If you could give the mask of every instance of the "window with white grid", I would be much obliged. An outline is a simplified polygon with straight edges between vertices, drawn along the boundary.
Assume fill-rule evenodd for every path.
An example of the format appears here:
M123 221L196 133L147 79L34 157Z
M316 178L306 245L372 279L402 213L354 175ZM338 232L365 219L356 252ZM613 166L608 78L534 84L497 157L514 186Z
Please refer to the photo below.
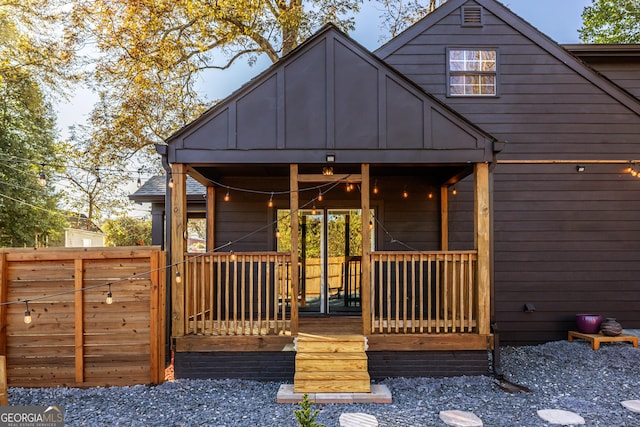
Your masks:
M497 96L497 50L464 49L452 48L448 50L448 77L449 83L448 96Z

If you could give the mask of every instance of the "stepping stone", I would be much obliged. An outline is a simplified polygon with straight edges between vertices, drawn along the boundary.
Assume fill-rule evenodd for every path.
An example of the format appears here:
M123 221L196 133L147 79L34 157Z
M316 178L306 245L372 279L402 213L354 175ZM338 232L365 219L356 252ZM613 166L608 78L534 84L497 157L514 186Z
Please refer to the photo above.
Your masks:
M448 411L440 411L439 416L442 421L446 424L450 426L459 427L482 427L484 422L474 414L470 412L455 410L450 410Z
M624 407L633 412L640 413L640 400L628 400L621 402L621 403Z
M538 410L537 413L539 417L548 422L552 424L559 425L584 425L585 421L583 417L573 412L563 410L551 409L545 409L543 410Z
M339 418L340 427L378 427L379 425L376 417L368 414L360 413L342 413Z

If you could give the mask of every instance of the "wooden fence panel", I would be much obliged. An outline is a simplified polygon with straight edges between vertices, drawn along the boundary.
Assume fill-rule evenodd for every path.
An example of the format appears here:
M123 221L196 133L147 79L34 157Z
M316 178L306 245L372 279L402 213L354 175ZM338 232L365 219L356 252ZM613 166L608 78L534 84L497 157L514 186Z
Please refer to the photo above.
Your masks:
M87 386L127 385L162 382L164 378L165 324L165 255L158 247L129 247L125 248L81 248L0 249L0 302L5 303L0 311L2 330L0 337L0 348L7 359L8 385L12 387ZM33 320L29 325L23 322L27 303ZM106 299L109 289L112 293L113 303L107 304Z

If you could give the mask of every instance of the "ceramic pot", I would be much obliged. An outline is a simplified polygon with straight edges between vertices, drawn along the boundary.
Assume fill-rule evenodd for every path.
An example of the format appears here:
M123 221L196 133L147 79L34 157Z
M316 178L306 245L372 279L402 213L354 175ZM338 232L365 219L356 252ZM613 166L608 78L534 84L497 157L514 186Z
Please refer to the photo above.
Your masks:
M596 334L599 332L601 323L603 318L601 315L593 314L576 314L576 323L578 331L582 333L592 334Z
M600 330L604 336L616 336L620 335L622 331L622 327L620 323L614 318L607 318L600 324Z

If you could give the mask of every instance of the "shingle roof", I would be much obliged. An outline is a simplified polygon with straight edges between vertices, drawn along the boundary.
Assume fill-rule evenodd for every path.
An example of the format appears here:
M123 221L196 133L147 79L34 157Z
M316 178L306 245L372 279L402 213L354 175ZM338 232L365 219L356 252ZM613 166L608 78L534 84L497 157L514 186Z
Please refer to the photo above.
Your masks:
M129 196L129 199L136 202L144 203L163 202L165 197L166 181L166 177L163 175L158 175L152 177L148 180L135 192ZM192 200L203 199L206 194L206 190L204 186L192 178L187 176L186 186L187 198Z

